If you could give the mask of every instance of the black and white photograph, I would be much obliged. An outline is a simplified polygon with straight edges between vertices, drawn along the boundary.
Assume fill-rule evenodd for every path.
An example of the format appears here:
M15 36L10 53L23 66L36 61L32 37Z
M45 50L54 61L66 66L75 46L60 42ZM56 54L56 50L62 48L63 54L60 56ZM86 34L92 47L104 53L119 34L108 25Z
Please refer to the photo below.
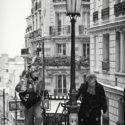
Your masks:
M0 0L0 125L124 125L124 111L125 83L125 0Z

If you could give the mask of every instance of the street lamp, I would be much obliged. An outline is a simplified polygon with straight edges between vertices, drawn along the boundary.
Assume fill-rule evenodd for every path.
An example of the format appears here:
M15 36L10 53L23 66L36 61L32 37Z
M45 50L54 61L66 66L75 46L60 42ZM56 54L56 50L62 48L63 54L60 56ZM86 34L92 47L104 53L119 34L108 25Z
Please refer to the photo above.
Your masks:
M77 105L76 94L77 94L76 90L75 79L75 24L77 16L80 16L81 4L81 0L66 0L66 2L67 16L71 17L70 18L71 24L71 66L70 75L71 73L70 82L70 94L69 92L70 100L70 111L69 109L70 113L69 118L70 125L73 124L77 125L78 123L78 118L77 109L78 111Z

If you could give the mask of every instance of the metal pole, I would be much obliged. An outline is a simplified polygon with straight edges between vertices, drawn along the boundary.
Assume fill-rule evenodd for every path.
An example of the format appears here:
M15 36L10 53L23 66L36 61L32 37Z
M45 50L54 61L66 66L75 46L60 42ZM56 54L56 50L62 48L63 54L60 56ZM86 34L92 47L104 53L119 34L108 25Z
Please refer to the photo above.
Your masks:
M44 64L44 40L43 38L42 49L43 53L42 51L43 55L43 87L45 91L45 76L44 67L45 69ZM43 109L43 125L45 125L45 112L46 114L44 107ZM44 92L43 94L43 101L44 99Z
M45 90L45 78L44 67L45 69L44 64L44 38L43 41L43 46L42 44L43 50L42 48L43 52L43 87Z
M3 113L4 121L4 125L5 125L5 89L3 89Z
M70 82L70 104L72 105L76 105L77 103L75 97L76 91L75 76L75 24L76 20L74 16L72 16L71 19L71 67L70 72L71 76L70 79L71 77Z
M15 92L15 101L16 105L15 116L15 125L17 125L17 101L16 90Z
M70 91L69 95L70 97L70 101L69 106L70 104L69 111L69 125L78 125L78 109L76 97L77 93L76 91L75 76L75 24L76 20L75 15L71 15L71 63L70 76L71 74L70 81Z

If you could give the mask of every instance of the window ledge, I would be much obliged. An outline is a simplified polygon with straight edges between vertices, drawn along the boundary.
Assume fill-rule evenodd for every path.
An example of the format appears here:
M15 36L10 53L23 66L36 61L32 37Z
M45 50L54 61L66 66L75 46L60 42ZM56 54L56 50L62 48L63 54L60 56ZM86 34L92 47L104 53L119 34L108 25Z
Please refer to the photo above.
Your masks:
M118 76L125 76L125 73L119 72L115 72L115 75Z
M102 70L102 73L105 74L110 74L108 70Z
M105 89L105 91L119 95L122 95L123 97L124 93L124 89L122 88L121 87L108 85L101 82L98 82L103 85Z
M99 70L95 69L94 71L95 73L99 73Z

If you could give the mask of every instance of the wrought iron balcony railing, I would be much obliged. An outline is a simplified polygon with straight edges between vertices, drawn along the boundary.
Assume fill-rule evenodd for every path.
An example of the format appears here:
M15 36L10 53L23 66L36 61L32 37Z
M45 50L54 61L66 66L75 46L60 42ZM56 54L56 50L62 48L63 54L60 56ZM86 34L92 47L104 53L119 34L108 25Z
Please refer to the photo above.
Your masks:
M109 71L109 61L102 61L102 70L107 71Z
M53 67L58 66L70 66L71 64L70 63L71 61L69 60L71 60L69 56L65 56L59 57L61 56L57 57L45 57L44 62L46 67L47 66L55 66ZM76 62L76 67L84 67L88 68L90 65L90 59L88 58L82 58L82 57L77 61ZM42 58L37 58L39 59L36 59L35 63L37 64L35 65L42 65Z
M67 0L65 0L53 0L53 2L63 2Z
M125 15L125 0L124 2L120 2L120 3L114 5L114 13L116 17L120 15L121 13L121 15Z
M62 26L50 26L49 28L49 32L50 36L64 35L69 35L70 33L70 25L64 25Z
M63 2L67 0L65 0L53 0L53 2ZM90 0L89 0L83 0L81 1L90 2Z
M102 9L102 18L103 20L109 18L109 6L108 8Z
M94 22L98 20L98 11L95 11L93 14L93 20Z
M67 94L67 89L54 89L54 95L56 95Z
M23 48L25 49L21 49L21 55L24 56L29 54L29 49L27 48Z
M88 31L88 28L87 27L83 25L79 25L79 35L87 35Z
M29 34L29 38L32 38L41 37L41 29L37 29L39 30L36 30L32 32Z

